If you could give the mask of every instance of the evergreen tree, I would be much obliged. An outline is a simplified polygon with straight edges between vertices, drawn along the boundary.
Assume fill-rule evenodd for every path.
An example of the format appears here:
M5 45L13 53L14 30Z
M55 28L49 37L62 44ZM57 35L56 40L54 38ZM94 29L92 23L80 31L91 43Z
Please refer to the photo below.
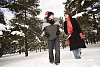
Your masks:
M99 30L99 26L98 28L100 21L99 23L98 17L99 19L100 9L100 0L68 0L64 3L65 7L65 11L70 12L72 15L73 16L79 13L84 12L85 12L83 16L81 17L76 18L78 19L79 23L84 30L87 30L92 28L98 30L98 34L100 31ZM87 28L88 27L90 28Z
M5 25L4 15L2 11L0 9L0 23L1 23Z
M15 12L15 19L14 17L15 21L16 22L12 22L15 27L16 28L12 29L13 31L16 30L23 31L23 32L25 35L25 40L24 38L25 46L25 55L27 58L28 54L28 43L30 42L27 42L31 39L29 38L30 36L32 40L32 34L31 37L29 33L33 34L31 33L34 33L31 31L35 31L33 30L38 31L39 30L38 26L35 26L35 25L38 21L36 17L40 12L41 11L38 7L39 5L39 1L37 0L5 0L0 2L1 3L0 6L3 8L10 8L8 9L14 12Z

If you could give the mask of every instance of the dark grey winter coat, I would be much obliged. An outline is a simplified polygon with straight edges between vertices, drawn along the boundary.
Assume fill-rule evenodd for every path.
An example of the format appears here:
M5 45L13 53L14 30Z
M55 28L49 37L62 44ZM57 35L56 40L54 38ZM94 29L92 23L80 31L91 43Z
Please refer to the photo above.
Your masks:
M73 27L73 31L70 38L69 37L70 42L69 47L70 45L70 50L74 50L80 48L86 48L86 46L84 40L82 39L81 38L79 34L83 32L82 31L80 27L80 26L75 18L72 18L70 19ZM65 21L64 24L64 31L67 35L68 34L67 29L67 21Z
M42 30L44 31L45 35L48 39L49 40L53 40L60 37L59 36L60 30L59 32L59 27L60 23L59 25L59 20L55 20L55 23L53 24L48 23L45 19L45 22L43 23Z

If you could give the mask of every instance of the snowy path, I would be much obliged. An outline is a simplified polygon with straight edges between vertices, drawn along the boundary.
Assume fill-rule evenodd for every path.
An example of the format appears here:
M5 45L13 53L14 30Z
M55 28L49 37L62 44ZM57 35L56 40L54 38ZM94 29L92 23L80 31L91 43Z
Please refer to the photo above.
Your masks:
M82 54L82 59L76 59L78 60L74 59L73 54L73 53L69 51L69 47L65 48L66 49L61 49L61 63L58 65L57 66L53 64L50 64L48 60L48 51L38 52L39 53L31 52L30 52L28 57L24 57L24 54L18 55L20 54L10 55L4 56L0 58L0 67L100 67L100 46L97 46L100 45L100 43L98 44L97 43L95 47L95 43L91 48L91 46L87 47L89 48L83 49Z

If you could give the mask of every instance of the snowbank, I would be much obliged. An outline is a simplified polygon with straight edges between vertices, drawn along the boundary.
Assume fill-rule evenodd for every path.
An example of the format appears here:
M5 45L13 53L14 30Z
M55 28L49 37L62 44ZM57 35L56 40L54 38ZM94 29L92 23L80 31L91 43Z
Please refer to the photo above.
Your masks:
M24 57L24 53L19 55L18 54L16 55L11 56L7 56L0 58L0 65L1 65L0 67L100 67L100 58L99 60L100 56L100 49L99 47L95 48L87 48L83 50L82 51L82 59L74 59L73 53L69 51L69 47L68 47L64 49L61 49L61 63L59 65L51 64L49 63L48 52L48 51L39 52L37 53L33 52L29 52L29 56L28 57Z

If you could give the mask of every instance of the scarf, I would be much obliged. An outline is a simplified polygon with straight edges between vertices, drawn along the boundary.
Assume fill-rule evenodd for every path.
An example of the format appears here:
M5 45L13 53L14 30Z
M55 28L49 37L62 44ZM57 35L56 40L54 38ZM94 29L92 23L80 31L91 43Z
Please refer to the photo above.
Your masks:
M71 35L73 30L72 23L71 25L70 17L69 17L66 19L67 23L67 27L68 35ZM70 40L68 39L66 39L67 43L70 44Z
M72 23L71 25L70 17L69 17L66 19L67 23L67 27L68 35L71 35L73 30Z
M47 19L47 23L50 23L52 26L55 22L52 18L51 20Z

